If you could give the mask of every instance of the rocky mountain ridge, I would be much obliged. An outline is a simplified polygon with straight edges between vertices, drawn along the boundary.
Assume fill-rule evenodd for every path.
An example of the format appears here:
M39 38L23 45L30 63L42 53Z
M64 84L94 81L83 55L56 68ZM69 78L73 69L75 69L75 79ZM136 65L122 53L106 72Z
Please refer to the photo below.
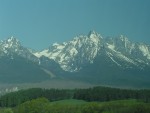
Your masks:
M92 30L87 36L81 35L77 36L70 41L59 44L55 43L48 48L42 51L36 52L21 45L18 39L12 37L0 42L0 82L14 83L33 82L37 82L54 79L55 81L60 80L67 80L83 82L94 84L125 86L130 85L128 86L143 87L150 87L150 45L142 43L138 43L130 41L127 37L121 35L121 36L114 38L104 38L99 34Z
M58 44L56 43L49 47L49 48L42 51L33 53L33 54L39 58L42 56L49 57L47 58L52 59L55 61L60 65L63 70L72 72L77 71L78 71L83 68L81 67L84 65L93 63L94 59L100 54L102 49L105 49L106 51L107 56L117 65L119 66L123 66L125 68L130 67L133 65L141 68L145 66L150 65L150 46L142 43L136 43L129 41L129 39L121 35L120 37L114 38L104 38L99 34L94 31L92 31L86 36L81 36L83 35L74 38L73 40L66 43ZM124 64L120 64L116 61L119 60L121 60L130 64L131 66L124 66Z

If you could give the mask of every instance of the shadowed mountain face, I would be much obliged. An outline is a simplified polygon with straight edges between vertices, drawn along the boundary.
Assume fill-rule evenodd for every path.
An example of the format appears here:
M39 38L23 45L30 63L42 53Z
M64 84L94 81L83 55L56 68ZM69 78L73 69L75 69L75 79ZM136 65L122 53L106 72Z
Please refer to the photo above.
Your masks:
M11 60L9 56L5 57L0 58L0 82L5 83L18 83L33 82L37 82L50 79L50 75L49 75L42 70L38 65L33 62L19 56L14 56L13 60L12 58Z
M55 43L51 46L43 51L35 52L22 46L18 40L12 37L7 40L0 42L0 82L8 82L6 83L14 82L18 83L27 82L36 82L43 81L51 79L61 79L87 82L93 84L113 85L120 86L150 87L150 46L146 44L140 43L136 43L129 41L126 37L122 36L115 38L104 38L99 34L92 30L87 36L80 36L82 35L76 37L71 41L60 44Z

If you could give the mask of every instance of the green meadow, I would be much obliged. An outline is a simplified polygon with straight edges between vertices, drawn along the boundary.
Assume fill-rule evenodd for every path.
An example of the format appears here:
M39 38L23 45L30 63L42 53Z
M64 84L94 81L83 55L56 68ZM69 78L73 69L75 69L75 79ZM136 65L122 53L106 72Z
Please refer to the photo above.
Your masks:
M72 99L62 100L58 101L50 102L45 98L37 98L39 99L34 99L30 101L28 101L13 108L2 108L0 109L0 113L150 113L150 103L146 103L139 101L131 99L132 100L120 100L105 102L86 102L82 100L78 100Z

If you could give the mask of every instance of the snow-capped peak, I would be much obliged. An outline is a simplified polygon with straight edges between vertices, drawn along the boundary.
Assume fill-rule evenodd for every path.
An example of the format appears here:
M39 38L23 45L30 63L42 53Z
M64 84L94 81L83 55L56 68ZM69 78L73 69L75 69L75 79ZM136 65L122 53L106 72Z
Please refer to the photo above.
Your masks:
M12 37L8 38L8 42L13 41L11 40L15 40L17 39L13 37L15 36L10 36Z
M143 55L144 56L148 58L146 59L150 59L150 47L147 45L143 44L139 44L139 48Z
M3 42L5 48L10 48L14 46L16 47L21 46L21 45L18 39L17 39L12 36L13 37L11 37L4 41Z
M14 58L12 57L17 55L21 57L26 58L29 60L31 60L37 62L38 58L33 55L31 51L31 50L28 49L22 46L20 42L17 38L14 38L13 36L5 40L1 41L0 46L0 56L9 56L11 60L12 59Z
M132 67L128 65L137 66L138 66L138 63L141 62L145 65L146 64L147 66L147 62L150 62L150 47L148 46L143 45L139 46L139 44L134 43L130 41L129 40L128 38L122 35L116 38L103 38L101 35L94 31L90 31L88 35L87 36L83 35L76 36L73 40L61 44L55 43L48 49L43 50L45 51L38 52L32 53L39 58L39 57L44 56L49 57L47 58L52 59L59 64L62 69L66 71L79 71L84 66L87 64L95 63L94 62L95 58L96 58L100 55L105 54L105 56L108 56L111 60L113 62L118 65L126 68L127 67ZM120 63L124 62L124 64L122 64ZM145 59L146 56L146 61Z
M122 35L119 36L121 37L119 37L121 41L128 41L128 38L126 36Z
M19 42L19 40L13 36L12 36L6 40L9 42Z
M94 31L90 31L88 35L89 38L94 38L92 37L98 38L102 38L102 36L98 33L93 30Z
M55 44L54 42L52 46L56 46L59 45L56 41Z
M91 30L88 35L89 38L91 34L92 35L93 34L94 35L98 35L96 36L100 35L96 32L97 31Z
M67 71L77 71L81 69L82 65L84 65L84 63L92 63L94 59L97 55L100 48L99 45L102 38L99 34L94 31L91 31L88 36L84 36L84 35L77 36L72 40L68 42L60 44L56 43L53 44L49 49L49 50L38 52L34 53L34 55L38 57L42 56L42 55L54 60L59 63L62 68L63 69ZM80 57L82 57L82 61L81 59ZM79 62L81 63L76 63Z

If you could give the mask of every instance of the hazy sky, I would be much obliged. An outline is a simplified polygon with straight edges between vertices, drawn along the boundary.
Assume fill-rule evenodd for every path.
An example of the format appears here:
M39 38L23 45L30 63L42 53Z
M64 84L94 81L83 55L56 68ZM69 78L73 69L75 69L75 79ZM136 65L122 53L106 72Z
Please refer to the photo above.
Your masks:
M41 50L49 46L53 43L56 42L60 43L66 41L72 40L76 35L82 34L86 35L90 30L94 30L99 33L103 36L110 36L114 37L122 34L128 37L130 40L139 42L140 41L146 42L146 43L150 44L150 0L0 0L0 40L5 39L13 35L15 37L19 39L24 46L39 50Z

